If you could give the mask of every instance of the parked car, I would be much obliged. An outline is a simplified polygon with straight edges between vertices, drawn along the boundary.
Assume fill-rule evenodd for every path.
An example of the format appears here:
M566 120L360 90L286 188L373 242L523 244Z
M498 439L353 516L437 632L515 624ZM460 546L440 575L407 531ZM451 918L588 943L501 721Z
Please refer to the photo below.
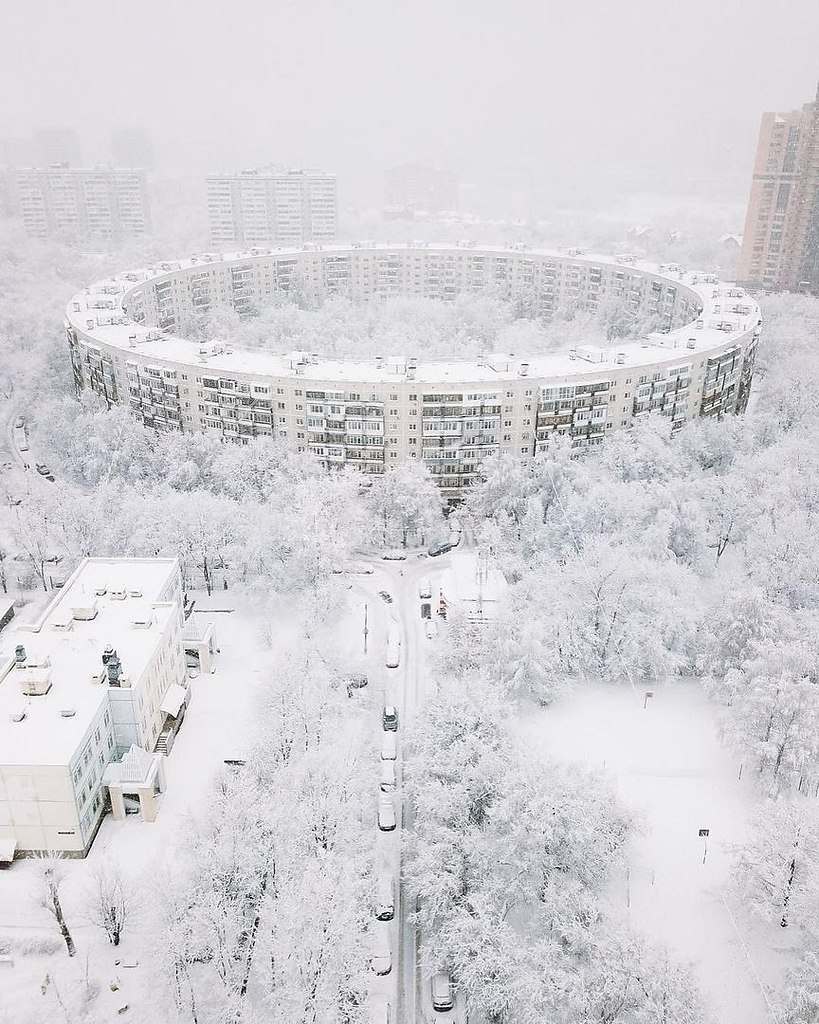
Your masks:
M448 972L441 971L436 973L432 978L431 982L432 1002L433 1009L438 1012L445 1012L454 1008L454 997L451 978Z
M379 830L384 831L394 831L397 823L394 800L389 794L381 794L379 800L377 817Z
M397 757L397 734L394 732L384 732L382 735L382 741L381 760L386 760L395 761Z
M385 603L389 604L393 604L393 598L387 591L381 590L378 591L378 595Z
M436 557L448 553L454 546L451 541L441 541L431 546L428 550L428 555L431 557Z
M434 639L438 634L438 629L434 620L432 618L425 620L424 626L427 639Z
M382 554L382 560L393 561L402 561L406 560L406 554L403 552L395 550L396 551L389 551Z
M14 427L19 429L25 427L25 422L22 416L18 416L15 421Z
M398 727L398 715L397 708L393 705L387 705L383 708L382 717L383 731L397 731Z
M374 972L379 975L389 974L392 968L392 962L390 936L390 928L388 924L375 921L372 934L373 952L371 965Z
M381 792L389 793L395 791L397 783L395 769L395 761L389 760L381 760L381 769L380 788Z
M368 678L366 674L360 673L356 673L345 676L346 687L348 696L352 696L353 692L362 689L368 685Z
M48 475L51 471L47 464L41 463L36 463L35 466L37 472L41 475Z
M352 574L363 575L371 575L374 571L373 567L366 563L352 563L348 566L347 571Z
M393 919L395 908L395 886L393 877L389 874L384 872L378 876L377 885L375 917L380 921L388 921Z
M418 589L418 594L420 599L425 600L429 600L432 595L432 587L431 582L427 579L423 579L419 582Z
M398 668L400 661L400 655L401 643L400 632L396 623L391 623L388 629L386 660L387 668Z

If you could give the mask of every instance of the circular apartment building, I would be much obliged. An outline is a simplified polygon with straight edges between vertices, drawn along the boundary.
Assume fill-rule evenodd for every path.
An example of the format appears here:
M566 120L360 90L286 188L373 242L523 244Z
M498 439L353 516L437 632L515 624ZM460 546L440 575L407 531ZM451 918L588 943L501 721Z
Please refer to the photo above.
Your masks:
M229 255L203 255L181 262L166 262L100 282L72 299L66 325L76 386L97 392L110 404L125 403L149 426L163 430L204 430L236 442L267 435L316 456L327 467L346 465L377 474L405 459L423 460L450 496L472 482L486 456L503 451L528 459L546 447L553 434L568 434L577 449L597 445L610 432L628 427L652 410L670 418L675 428L691 418L742 412L747 403L761 323L759 307L741 288L672 265L650 266L627 256L611 258L528 249L426 244L362 245L263 250ZM364 302L405 295L445 300L490 289L503 299L523 295L536 316L548 318L567 305L593 312L613 306L652 321L659 328L641 340L582 347L523 360L499 353L468 361L420 361L409 354L364 361L330 361L312 353L272 354L186 340L177 333L213 308L227 306L246 316L284 294L315 302L336 293Z

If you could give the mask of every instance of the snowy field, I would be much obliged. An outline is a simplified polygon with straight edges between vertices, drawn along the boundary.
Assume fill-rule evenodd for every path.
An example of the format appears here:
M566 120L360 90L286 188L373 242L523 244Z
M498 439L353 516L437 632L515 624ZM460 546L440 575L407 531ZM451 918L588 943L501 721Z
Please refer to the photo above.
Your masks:
M740 760L719 743L715 709L695 682L676 682L653 689L654 696L645 701L645 690L588 685L561 699L551 709L528 714L520 727L535 751L540 750L559 760L607 772L615 781L620 797L641 822L641 830L633 842L627 865L614 880L611 897L634 929L667 945L676 956L693 964L704 997L719 1024L762 1024L772 1019L763 988L780 984L784 970L797 962L790 945L798 943L798 934L749 918L731 892L732 847L746 837L746 820L759 798L746 771L739 780ZM707 850L698 830L708 828Z

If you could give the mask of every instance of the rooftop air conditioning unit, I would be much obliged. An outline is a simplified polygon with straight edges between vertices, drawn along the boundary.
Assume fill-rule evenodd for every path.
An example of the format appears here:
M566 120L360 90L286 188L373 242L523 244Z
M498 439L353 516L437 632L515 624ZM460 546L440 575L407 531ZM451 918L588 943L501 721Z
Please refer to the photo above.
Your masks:
M695 338L689 338L685 346L689 349L695 349L697 344Z
M521 363L520 367L519 372L521 376L526 376L529 372L529 363Z
M41 696L46 694L50 691L52 684L50 670L27 670L20 680L21 691L28 696Z
M135 628L146 629L150 628L153 624L154 620L153 614L149 612L137 615L132 621L132 623Z
M109 590L109 595L112 600L125 600L126 596L126 592L125 589L119 588L113 588Z
M19 723L25 719L27 714L26 709L21 707L22 708L16 708L11 711L9 717L11 722Z
M96 602L82 606L71 608L73 619L79 621L90 621L97 617L98 611Z
M95 596L105 596L107 592L107 588L104 585L99 587L95 588L94 592Z
M73 718L76 714L76 707L73 705L67 705L60 708L60 717L65 718Z
M138 589L128 589L128 596L134 598L138 598L142 597L142 591Z

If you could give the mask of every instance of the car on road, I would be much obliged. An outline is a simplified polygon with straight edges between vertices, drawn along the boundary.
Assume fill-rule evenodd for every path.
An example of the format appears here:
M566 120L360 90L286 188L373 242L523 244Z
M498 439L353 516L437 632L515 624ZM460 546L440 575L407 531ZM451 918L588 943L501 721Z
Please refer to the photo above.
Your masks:
M347 568L347 572L358 575L372 575L374 571L373 567L365 563L351 563Z
M434 619L427 619L424 624L425 634L428 639L434 639L438 634L438 629Z
M394 792L397 786L395 767L395 761L389 760L381 760L380 791L386 793Z
M382 741L381 760L395 761L397 757L397 734L394 732L384 732L382 735Z
M395 623L391 623L388 630L386 660L386 667L391 668L398 668L400 661L401 639L398 627Z
M393 732L398 730L398 715L397 708L393 705L387 705L383 708L382 719L383 730Z
M392 960L390 938L390 929L388 924L375 921L372 936L372 948L373 954L371 960L372 969L376 974L381 975L389 974L392 968Z
M51 472L47 464L41 463L36 463L35 467L38 474L45 476Z
M348 697L352 696L353 692L362 689L368 685L368 678L366 674L362 673L354 673L346 676L345 679L346 688Z
M381 556L382 560L391 561L402 561L406 560L406 554L401 551L395 550L386 552Z
M418 595L421 600L427 600L431 599L432 593L432 587L431 582L427 579L423 579L419 582L418 589Z
M14 427L18 429L24 428L25 422L22 416L18 416L15 420Z
M375 915L378 921L388 921L393 919L395 908L395 886L393 877L385 871L378 876L377 885Z
M454 1005L454 996L451 978L448 972L441 971L432 976L431 983L431 990L433 1010L437 1012L445 1012L453 1009Z
M447 553L451 551L455 545L450 540L437 542L430 547L427 552L430 557L436 557Z
M395 830L397 822L393 796L381 793L378 805L378 828L382 831L391 831Z
M383 590L378 591L378 595L385 603L389 604L393 604L393 599L391 595L387 592Z

